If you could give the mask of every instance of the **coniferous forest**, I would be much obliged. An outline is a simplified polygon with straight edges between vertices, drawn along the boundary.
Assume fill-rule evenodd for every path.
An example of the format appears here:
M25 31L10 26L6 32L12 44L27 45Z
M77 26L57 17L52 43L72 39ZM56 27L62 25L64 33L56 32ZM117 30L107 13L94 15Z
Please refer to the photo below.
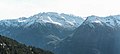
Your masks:
M11 39L4 36L1 36L0 34L0 54L54 54L52 52L43 50L39 48L36 48L31 46L27 46L23 44L19 43L16 41Z

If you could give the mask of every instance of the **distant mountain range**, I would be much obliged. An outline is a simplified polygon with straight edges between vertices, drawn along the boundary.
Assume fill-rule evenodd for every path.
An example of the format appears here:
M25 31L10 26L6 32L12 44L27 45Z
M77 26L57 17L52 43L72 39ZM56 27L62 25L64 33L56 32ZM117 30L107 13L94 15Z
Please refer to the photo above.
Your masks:
M86 17L86 19L84 19L81 17L68 14L61 13L61 14L53 12L44 12L28 17L30 18L23 17L16 19L1 20L0 23L0 34L5 35L8 37L9 37L27 45L31 45L37 47L39 47L45 49L50 50L56 53L57 54L119 54L120 46L119 48L120 43L119 45L120 25L120 15L109 16L105 17L94 16L94 15Z
M0 35L0 54L54 54L52 52L46 51L39 48L36 48L31 46L27 46L23 44L16 42L16 41L6 37Z

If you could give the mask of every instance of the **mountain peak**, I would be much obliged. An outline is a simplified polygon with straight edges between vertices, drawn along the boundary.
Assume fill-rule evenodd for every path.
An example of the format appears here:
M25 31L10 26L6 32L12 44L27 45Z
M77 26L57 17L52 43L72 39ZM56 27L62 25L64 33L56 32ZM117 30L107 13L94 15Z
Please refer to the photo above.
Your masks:
M75 16L71 14L67 14L61 13L60 14L55 12L42 12L44 13L40 13L32 16L27 19L29 21L33 21L31 22L35 21L33 22L46 23L50 23L62 26L69 27L76 27L80 26L80 23L81 25L84 20L80 17L76 16Z
M105 17L101 17L92 15L93 16L88 16L86 20L85 19L84 24L90 24L97 23L103 25L103 24L110 27L115 27L119 25L120 25L120 15L109 16Z
M90 21L93 22L98 21L100 17L93 15L89 16L88 16L86 20L86 21Z

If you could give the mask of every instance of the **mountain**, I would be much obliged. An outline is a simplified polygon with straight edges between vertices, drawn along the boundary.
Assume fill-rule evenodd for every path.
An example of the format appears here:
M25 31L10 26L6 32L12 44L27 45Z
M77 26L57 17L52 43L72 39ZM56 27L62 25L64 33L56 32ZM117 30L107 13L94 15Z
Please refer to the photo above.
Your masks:
M38 47L49 50L52 50L57 47L55 46L58 44L64 39L69 36L71 36L74 31L74 29L75 29L81 25L83 23L84 19L78 16L76 16L68 14L61 13L61 14L53 12L44 12L42 13L41 13L31 16L27 18L26 17L22 17L17 19L13 19L1 20L0 23L0 34L4 35L10 38L17 40L19 42L23 43L27 45L31 45L37 47Z
M19 43L16 41L6 37L0 35L0 54L54 54L52 52L46 51L39 48L31 47L32 46L27 46L23 44Z
M86 17L85 21L84 18L81 17L68 14L61 13L61 14L53 12L44 12L28 17L29 18L23 17L16 19L1 20L0 23L0 34L4 35L8 37L16 40L19 42L23 43L27 45L30 45L44 49L50 50L56 54L120 54L120 43L119 45L120 39L120 15L109 16L105 17L94 16L94 15Z
M82 25L77 28L73 34L74 35L67 38L60 44L59 45L55 50L56 53L59 54L120 54L120 46L119 48L120 43L119 45L120 39L120 15L110 16L104 17L100 17L92 15L93 16L88 16L86 20L82 23Z

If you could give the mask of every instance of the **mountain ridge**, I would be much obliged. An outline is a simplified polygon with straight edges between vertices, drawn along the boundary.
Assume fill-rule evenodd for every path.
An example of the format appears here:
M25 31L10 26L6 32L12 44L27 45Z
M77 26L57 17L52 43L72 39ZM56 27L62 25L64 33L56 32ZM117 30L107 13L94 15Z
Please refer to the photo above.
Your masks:
M93 16L89 16L79 27L75 29L75 33L74 31L72 37L71 36L67 38L59 45L55 51L56 53L61 54L119 54L120 52L119 53L120 47L119 48L120 43L119 45L120 39L119 41L120 37L119 38L120 32L119 21L120 17L119 19L120 16L113 16L103 17ZM116 24L118 25L115 25Z

